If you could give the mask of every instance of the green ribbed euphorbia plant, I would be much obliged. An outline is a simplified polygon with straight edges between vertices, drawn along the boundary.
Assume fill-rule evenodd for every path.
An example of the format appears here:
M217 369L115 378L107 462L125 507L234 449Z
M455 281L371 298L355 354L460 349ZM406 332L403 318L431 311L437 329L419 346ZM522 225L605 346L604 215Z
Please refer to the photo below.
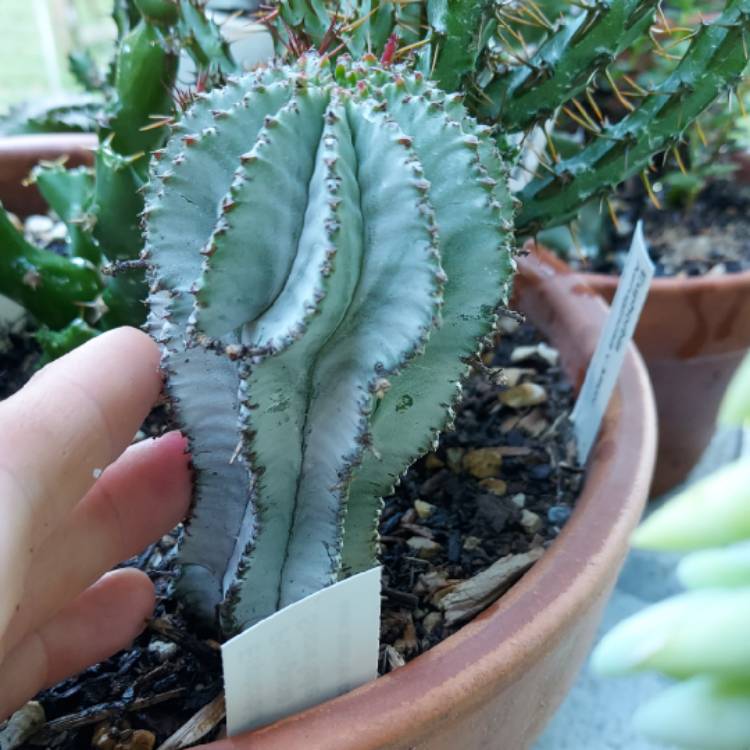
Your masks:
M504 164L488 131L469 118L458 96L447 96L419 74L366 61L331 64L313 55L289 66L269 67L202 98L188 113L154 163L146 204L146 253L152 269L151 330L162 345L169 389L190 444L196 471L196 505L181 551L183 571L178 588L193 610L212 622L218 611L224 632L233 632L375 561L376 527L381 500L410 463L429 448L449 420L469 363L493 328L497 306L506 301L513 266L509 245L513 209Z

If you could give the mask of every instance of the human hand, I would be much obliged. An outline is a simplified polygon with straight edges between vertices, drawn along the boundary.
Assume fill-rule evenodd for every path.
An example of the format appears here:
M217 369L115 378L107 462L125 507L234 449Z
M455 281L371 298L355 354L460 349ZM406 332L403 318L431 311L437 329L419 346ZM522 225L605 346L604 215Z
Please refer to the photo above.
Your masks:
M115 564L133 555L176 525L186 514L191 487L184 439L176 432L128 447L161 390L158 347L144 334L124 327L102 335L40 371L20 392L0 403L0 720L42 689L128 645L143 628L154 607L154 589L148 577L140 571L127 568L107 573Z

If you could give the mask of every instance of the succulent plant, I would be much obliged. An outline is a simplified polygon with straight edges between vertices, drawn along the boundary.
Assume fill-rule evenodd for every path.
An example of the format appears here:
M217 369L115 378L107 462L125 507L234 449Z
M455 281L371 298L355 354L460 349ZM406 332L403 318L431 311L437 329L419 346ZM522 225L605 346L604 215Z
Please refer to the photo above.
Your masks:
M550 166L547 174L533 180L519 195L523 208L518 218L518 232L529 233L541 228L566 222L574 218L581 206L593 199L605 197L622 181L645 170L655 153L666 151L680 141L686 130L720 93L729 91L739 83L748 61L746 38L750 24L750 2L746 0L729 0L722 14L711 23L703 24L696 33L674 71L652 91L646 92L640 105L617 123L600 127L596 137L577 154Z
M644 549L690 552L678 563L677 576L687 591L646 608L616 626L597 647L593 657L593 667L602 674L624 674L644 670L657 670L680 681L640 706L634 718L637 728L654 739L687 748L715 748L719 750L742 750L750 745L750 643L747 637L750 610L750 461L743 457L696 482L653 513L636 532L633 544Z
M56 353L113 323L139 319L144 291L140 267L103 281L97 269L106 260L130 267L141 245L138 217L145 219L144 263L149 266L149 329L162 346L167 383L180 423L190 439L196 475L194 512L180 549L182 569L178 590L195 614L229 634L374 561L379 505L408 465L428 448L449 421L467 368L492 327L497 306L505 300L513 266L508 245L514 219L506 165L536 125L577 100L617 56L648 33L656 0L601 0L553 24L534 2L398 2L283 0L273 12L277 37L293 58L200 94L177 123L168 90L174 80L174 52L182 45L216 83L233 68L229 57L194 0L119 0L121 47L113 99L102 128L94 175L46 165L35 172L39 188L71 228L69 257L49 258L0 223L10 255L0 260L0 291L23 301L40 321L63 330L45 335L47 348ZM743 72L746 63L750 0L728 0L724 13L695 36L673 74L618 123L588 125L595 133L574 156L553 159L521 192L520 233L565 222L583 205L649 165L653 155L677 141L689 123ZM536 42L528 51L517 24L531 24ZM145 152L155 151L147 176Z
M143 302L147 292L143 269L127 262L136 260L142 248L140 217L143 207L142 188L147 177L149 153L163 143L167 135L163 125L176 114L175 87L179 49L184 49L196 59L204 88L235 69L216 27L205 16L197 0L137 0L114 5L120 37L107 96L96 112L99 141L93 171L86 168L66 169L63 163L41 164L30 175L49 205L67 225L69 235L65 254L33 246L16 230L0 206L0 266L6 269L0 276L0 292L21 303L42 326L39 339L50 358L114 325L144 323L146 311ZM92 119L93 100L85 99L82 106L52 110L45 116L39 115L28 125L32 129L48 129L48 121L76 122L84 116ZM105 267L126 261L116 276L103 275Z
M491 318L509 274L508 254L497 256L494 270L486 258L513 226L503 158L513 158L503 135L544 119L550 108L584 90L592 76L647 27L656 3L620 0L588 7L575 33L553 27L538 48L550 76L493 69L490 81L507 98L489 129L474 122L460 94L446 94L425 72L443 70L440 54L455 56L454 84L472 79L487 61L488 38L481 4L411 4L415 23L405 23L400 4L346 6L343 21L324 4L301 2L281 5L286 46L296 53L313 42L325 55L306 54L286 65L276 64L203 97L186 115L164 150L157 151L146 198L146 257L152 268L151 330L163 346L169 389L192 447L197 472L195 510L180 552L183 570L178 589L193 611L231 633L373 561L379 501L447 423L468 358L491 328ZM395 66L393 26L419 28L425 17L432 26L418 47L428 52L407 68ZM728 75L725 55L706 54L702 32L688 51L691 71L701 64L715 83ZM403 262L403 247L427 249L407 277L380 269L377 284L368 280L368 263ZM723 48L724 33L741 34L747 21L732 2L710 42ZM383 60L352 63L340 45L353 50L376 49ZM672 103L649 113L663 130L674 125ZM526 88L538 92L538 112L522 111ZM567 207L549 202L546 221L564 220ZM385 225L376 212L388 206Z
M411 461L427 450L448 421L470 361L492 329L497 306L506 300L513 265L508 244L512 223L512 200L506 188L506 167L488 132L469 117L457 96L447 96L417 72L340 59L336 65L309 55L294 65L270 67L202 97L186 114L164 150L157 153L146 198L146 255L153 271L150 328L163 347L167 383L182 426L189 437L196 471L195 509L181 549L183 572L178 588L193 610L212 622L219 609L224 632L235 632L349 573L369 567L375 560L376 524L381 501Z

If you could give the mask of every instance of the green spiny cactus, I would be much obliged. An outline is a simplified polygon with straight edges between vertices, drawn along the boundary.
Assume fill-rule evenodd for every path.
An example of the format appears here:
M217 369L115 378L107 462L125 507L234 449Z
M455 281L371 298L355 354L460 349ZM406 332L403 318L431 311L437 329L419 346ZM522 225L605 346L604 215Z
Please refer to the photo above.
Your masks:
M652 21L658 0L608 0L593 3L584 11L573 17L565 16L531 55L521 64L506 64L499 70L493 71L491 81L482 87L476 105L477 114L484 119L496 122L507 132L524 131L541 120L551 117L559 106L584 92L598 72L602 71L637 40L643 37ZM502 7L497 13L503 19Z
M82 258L66 258L51 252L43 251L26 241L21 233L17 231L5 211L0 211L0 236L2 240L2 251L0 255L0 293L16 300L38 319L54 327L63 327L79 314L81 304L95 297L100 289L100 281L96 266ZM39 291L43 285L43 294Z
M416 0L412 2L357 0L341 3L324 2L320 0L281 0L278 4L278 22L274 27L278 39L295 55L311 47L325 53L335 54L343 50L357 59L366 53L389 57L391 53L387 46L397 40L400 47L414 48L420 60L423 73L428 73L447 91L457 90L464 76L474 70L480 55L495 26L491 3L472 0L454 0L449 4L444 0Z
M47 203L68 226L67 254L61 256L26 243L4 214L0 227L0 257L0 262L22 271L7 274L2 280L2 292L24 305L44 328L39 338L49 357L63 352L64 348L111 326L124 324L139 325L144 321L147 289L142 269L130 268L110 277L95 271L104 265L137 259L142 247L140 216L144 205L142 192L148 169L148 153L164 144L167 132L163 125L175 116L174 94L179 50L184 48L198 64L201 87L209 86L235 67L215 25L205 17L198 0L138 0L114 4L120 34L106 106L98 108L98 144L93 171L86 168L65 169L62 162L36 166L31 176Z
M205 620L214 621L218 609L224 631L233 632L374 561L379 502L410 463L429 448L449 419L470 360L493 327L496 306L505 300L513 266L508 247L512 210L504 165L486 131L469 118L458 98L446 96L417 73L342 60L334 67L314 56L289 67L273 67L207 95L190 110L154 164L146 202L146 254L152 269L150 329L162 344L169 388L184 430L189 435L196 474L196 507L181 550L180 593Z
M658 0L598 0L575 7L576 15L568 13L555 22L549 20L538 3L461 0L417 0L407 3L389 1L351 0L345 4L320 0L278 0L277 37L296 52L311 46L323 52L342 48L356 57L366 52L381 55L391 34L398 36L400 46L419 45L425 68L445 91L466 89L474 113L483 120L496 123L509 132L522 131L553 114L557 107L583 92L595 76L635 42L647 34ZM525 40L530 30L543 33L541 41L529 53Z
M517 220L518 232L531 233L543 227L564 223L574 218L582 205L597 197L606 195L625 179L644 170L649 164L654 154L664 151L679 141L685 131L719 94L737 85L747 65L748 57L747 34L750 29L750 0L729 0L723 13L715 21L702 25L673 73L635 109L616 124L604 127L598 137L577 154L550 167L552 173L533 180L519 195L523 208Z
M647 37L657 4L656 0L596 0L576 5L554 24L537 3L524 0L503 3L433 0L407 4L424 36L416 43L419 69L429 73L445 89L465 92L467 107L479 121L495 127L498 139L514 134L526 135L536 124L555 117L564 105L580 106L575 97L591 94L591 87L621 53L630 52ZM519 195L524 207L517 223L521 235L570 221L585 203L614 190L622 181L646 168L653 157L677 144L688 126L724 91L736 84L748 61L748 48L745 38L749 25L747 0L728 0L722 17L700 29L674 73L617 124L591 121L590 129L598 134L579 154L552 165ZM381 55L392 32L400 36L399 47L414 45L412 37L405 37L397 15L398 2L375 5L353 1L342 5L322 0L278 0L278 38L294 51L312 46L328 52L367 49ZM530 30L538 36L533 45L526 42Z

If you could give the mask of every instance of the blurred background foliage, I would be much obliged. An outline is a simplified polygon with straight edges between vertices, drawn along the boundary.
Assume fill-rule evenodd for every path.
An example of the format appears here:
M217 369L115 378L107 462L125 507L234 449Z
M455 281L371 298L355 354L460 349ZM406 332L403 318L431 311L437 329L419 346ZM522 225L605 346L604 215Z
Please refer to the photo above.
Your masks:
M5 112L10 105L21 101L78 89L69 70L67 55L74 50L89 49L97 61L105 62L109 59L116 30L111 17L112 0L0 0L2 19L0 26L0 113Z

